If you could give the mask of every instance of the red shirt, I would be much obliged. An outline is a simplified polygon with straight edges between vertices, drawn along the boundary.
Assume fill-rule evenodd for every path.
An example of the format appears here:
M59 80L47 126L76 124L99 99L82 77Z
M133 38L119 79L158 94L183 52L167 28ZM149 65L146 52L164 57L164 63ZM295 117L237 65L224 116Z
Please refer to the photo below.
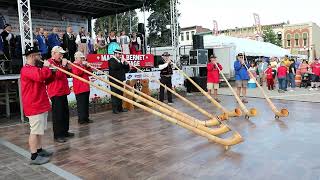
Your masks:
M268 68L265 70L266 78L269 79L273 79L273 69L272 68Z
M282 66L278 67L278 71L277 69L278 74L278 78L282 78L287 76L287 67L285 66Z
M56 96L61 96L70 94L70 91L68 83L67 75L64 73L58 70L51 76L51 77L47 82L47 88L48 94L50 98ZM47 60L54 65L61 68L65 69L67 68L63 68L61 62L55 61L55 60L51 58Z
M220 80L219 79L220 75L219 77L219 71L215 64L211 63L208 63L207 66L207 83L219 83ZM221 65L218 63L217 64L219 68L221 72L222 68L223 69Z
M320 76L320 63L316 62L315 62L313 63L312 63L310 67L312 68L312 73L318 76Z
M89 92L90 90L90 85L79 80L75 78L73 78L73 89L75 94L79 94L85 92ZM89 74L88 74L81 70L76 67L72 66L72 73L76 75L89 81ZM78 63L74 63L75 65L80 66L80 67L89 71L92 72L91 68Z
M49 68L48 67L38 68L38 67L26 64L21 70L21 81L22 101L24 113L27 116L31 116L40 114L48 111L51 109L49 99L46 90L45 80L51 77L51 72Z

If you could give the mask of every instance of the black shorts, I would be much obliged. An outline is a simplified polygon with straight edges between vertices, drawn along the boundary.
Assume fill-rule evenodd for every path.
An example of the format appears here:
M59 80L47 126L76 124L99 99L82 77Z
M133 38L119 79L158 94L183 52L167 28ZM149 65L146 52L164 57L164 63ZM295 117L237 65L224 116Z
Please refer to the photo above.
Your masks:
M312 74L312 78L311 81L314 82L319 82L319 76Z

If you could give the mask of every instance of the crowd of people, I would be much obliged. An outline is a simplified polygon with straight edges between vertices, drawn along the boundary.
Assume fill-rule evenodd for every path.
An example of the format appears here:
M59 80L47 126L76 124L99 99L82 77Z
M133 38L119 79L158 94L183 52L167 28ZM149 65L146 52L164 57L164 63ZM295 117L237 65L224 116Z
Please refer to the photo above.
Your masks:
M64 57L73 62L75 59L74 54L78 51L82 52L86 57L88 53L89 54L113 54L114 50L121 49L124 54L143 54L143 36L138 33L133 32L128 36L125 31L118 32L112 31L109 32L107 36L105 32L99 31L95 39L92 38L90 32L87 32L84 27L80 27L78 32L74 32L72 27L68 26L65 31L66 32L61 32L57 27L53 27L51 32L46 31L43 27L37 27L33 34L33 39L34 45L39 47L41 55L43 59L48 59L51 55L51 51L54 46L61 46L66 52ZM22 55L20 35L15 36L12 32L12 26L9 24L5 24L1 33L0 40L0 55L4 56L3 59L11 60L16 59L21 61L20 66L22 66ZM11 66L11 63L6 66Z
M297 86L302 87L308 88L310 86L310 91L317 90L320 86L320 59L316 59L311 61L304 60L300 61L294 60L296 59L291 59L287 56L280 60L279 58L273 57L269 60L266 59L248 62L246 59L244 54L240 53L237 55L237 59L234 63L235 79L235 83L237 90L237 94L240 98L242 93L242 103L248 103L247 97L247 89L249 80L255 77L257 81L261 86L265 86L271 91L275 89L278 83L278 92L281 93L287 92L289 87L289 91L295 91ZM213 97L217 100L215 101L221 102L218 98L217 93L219 86L220 81L219 80L220 75L219 71L223 69L222 65L218 63L218 59L215 55L211 55L209 59L207 66L207 88L210 95L213 91Z

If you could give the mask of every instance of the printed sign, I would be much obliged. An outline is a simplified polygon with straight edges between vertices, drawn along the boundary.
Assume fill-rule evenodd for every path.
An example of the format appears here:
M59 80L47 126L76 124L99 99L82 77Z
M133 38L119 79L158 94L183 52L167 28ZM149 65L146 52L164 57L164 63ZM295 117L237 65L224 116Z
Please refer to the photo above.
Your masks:
M139 67L154 67L154 56L151 54L137 55L130 54L126 55L123 55L125 59L127 59L130 64ZM112 55L106 54L88 54L87 57L88 62L92 64L95 68L102 69L107 69L109 68L108 64L108 60L112 57Z

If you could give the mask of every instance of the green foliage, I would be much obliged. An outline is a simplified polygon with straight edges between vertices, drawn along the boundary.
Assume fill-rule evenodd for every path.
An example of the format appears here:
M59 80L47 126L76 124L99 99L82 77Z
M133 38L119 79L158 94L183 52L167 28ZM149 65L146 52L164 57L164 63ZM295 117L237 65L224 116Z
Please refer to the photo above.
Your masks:
M171 29L167 29L166 25L171 25L170 1L171 0L159 0L154 3L150 5L150 6L146 8L152 12L149 17L148 20L148 29L149 31L148 44L153 47L170 46L171 46L172 42L171 35Z
M99 18L96 20L94 30L97 35L99 31L108 32L109 32L112 30L116 31L117 30L117 26L116 19L118 19L118 25L119 31L125 30L127 33L127 35L130 31L130 12L131 14L131 23L132 31L136 32L138 29L138 22L139 20L137 16L137 12L135 10L131 10L133 11L121 13L116 16L116 15L107 16Z
M267 27L267 28L263 30L263 36L264 42L268 42L274 44L278 46L281 46L282 43L281 42L278 38L276 33L273 31L271 27Z

